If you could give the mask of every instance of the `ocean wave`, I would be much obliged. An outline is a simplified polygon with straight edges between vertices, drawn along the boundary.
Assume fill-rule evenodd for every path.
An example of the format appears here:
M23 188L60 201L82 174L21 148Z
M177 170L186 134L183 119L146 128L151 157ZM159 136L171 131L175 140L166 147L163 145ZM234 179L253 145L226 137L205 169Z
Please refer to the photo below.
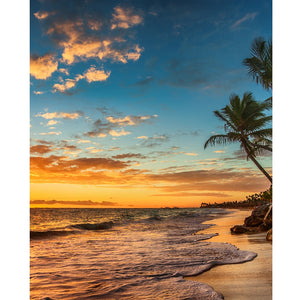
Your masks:
M65 236L76 233L73 231L67 230L69 231L63 230L49 230L47 231L30 231L30 239L40 239L54 237L61 236Z
M93 224L89 223L77 224L72 225L69 227L83 230L103 230L112 228L114 224L114 222L110 221L109 222L105 222Z

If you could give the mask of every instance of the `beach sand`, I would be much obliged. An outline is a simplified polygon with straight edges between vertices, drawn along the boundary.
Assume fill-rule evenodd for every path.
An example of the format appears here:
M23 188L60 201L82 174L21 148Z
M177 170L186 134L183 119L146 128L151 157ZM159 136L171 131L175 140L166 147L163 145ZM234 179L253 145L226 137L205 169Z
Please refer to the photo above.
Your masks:
M208 284L218 292L222 293L225 299L232 300L249 300L254 299L265 300L272 299L272 243L265 240L266 234L267 233L232 235L230 232L230 228L235 225L239 225L243 224L245 218L251 214L251 210L238 210L233 213L221 218L206 222L206 224L217 224L200 233L219 233L219 235L212 238L208 241L215 242L221 242L233 244L240 249L250 251L257 253L257 257L253 260L245 263L216 266L209 270L197 276L186 277L187 280L199 281Z

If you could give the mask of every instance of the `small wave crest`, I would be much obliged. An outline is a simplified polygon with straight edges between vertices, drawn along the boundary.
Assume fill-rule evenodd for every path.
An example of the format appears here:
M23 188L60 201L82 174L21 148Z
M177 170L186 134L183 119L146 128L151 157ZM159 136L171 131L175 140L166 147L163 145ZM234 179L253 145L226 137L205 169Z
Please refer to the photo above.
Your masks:
M84 230L103 230L112 228L114 224L112 221L108 221L110 222L105 222L93 224L88 223L78 224L71 225L70 227L73 228Z
M50 230L48 231L30 231L30 239L40 239L53 237L62 236L67 236L67 235L75 233L74 231L56 230Z

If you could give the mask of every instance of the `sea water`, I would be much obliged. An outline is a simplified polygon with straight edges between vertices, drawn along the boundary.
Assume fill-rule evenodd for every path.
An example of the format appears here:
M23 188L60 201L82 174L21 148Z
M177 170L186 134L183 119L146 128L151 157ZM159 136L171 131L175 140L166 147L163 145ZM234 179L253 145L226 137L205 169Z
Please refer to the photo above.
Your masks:
M222 295L213 290L213 288L203 283L184 280L183 276L190 276L199 274L217 264L233 263L246 261L255 258L255 253L239 250L231 244L209 242L209 238L216 234L207 234L200 232L210 226L201 223L229 212L219 209L198 208L192 209L108 209L35 208L30 211L30 299L35 300L47 299L60 300L77 299L81 300L90 299L222 299Z

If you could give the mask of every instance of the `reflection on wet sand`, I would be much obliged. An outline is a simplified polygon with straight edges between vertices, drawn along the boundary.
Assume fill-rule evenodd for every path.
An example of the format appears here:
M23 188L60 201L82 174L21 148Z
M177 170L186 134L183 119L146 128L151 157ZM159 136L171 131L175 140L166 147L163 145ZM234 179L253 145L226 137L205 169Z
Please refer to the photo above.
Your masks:
M265 239L267 233L232 235L229 228L234 225L243 224L244 219L251 214L251 210L238 210L222 218L213 220L205 223L215 225L200 233L219 233L208 241L215 242L230 243L242 250L251 251L257 253L257 257L252 261L240 264L217 266L206 272L200 275L186 278L187 279L206 283L211 286L217 291L222 293L226 299L233 300L249 300L253 299L267 300L272 299L272 244Z

